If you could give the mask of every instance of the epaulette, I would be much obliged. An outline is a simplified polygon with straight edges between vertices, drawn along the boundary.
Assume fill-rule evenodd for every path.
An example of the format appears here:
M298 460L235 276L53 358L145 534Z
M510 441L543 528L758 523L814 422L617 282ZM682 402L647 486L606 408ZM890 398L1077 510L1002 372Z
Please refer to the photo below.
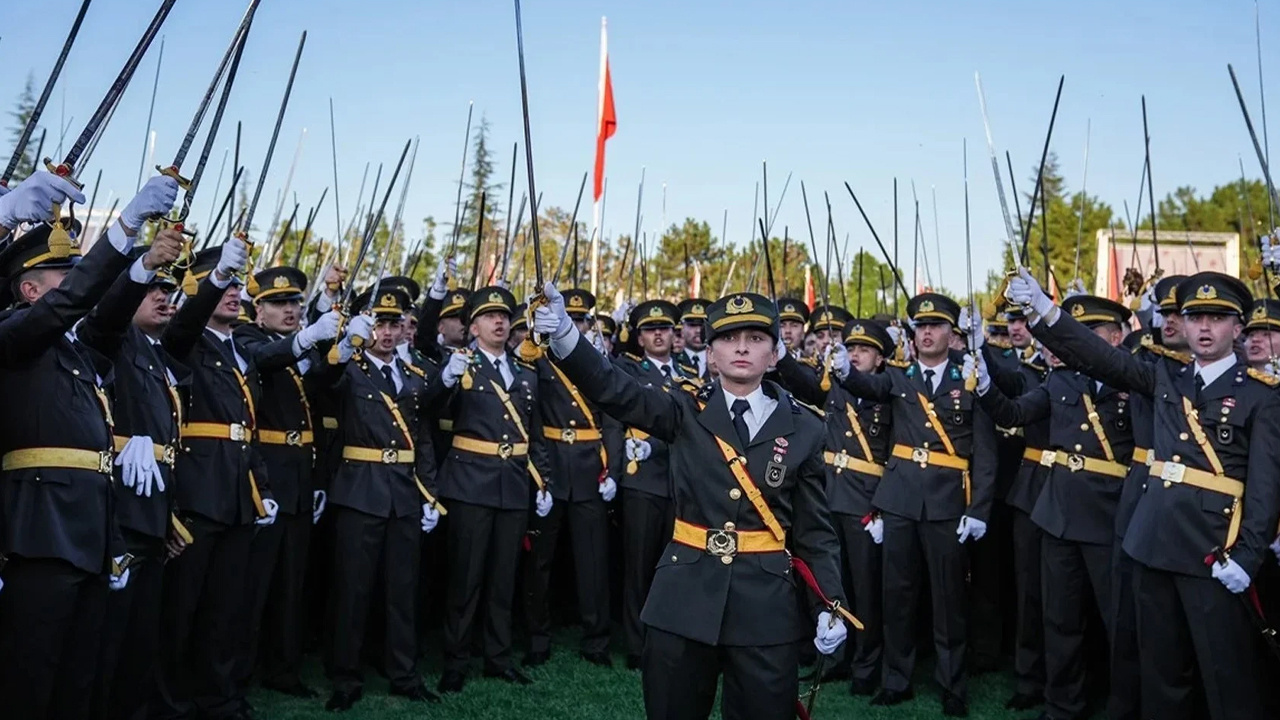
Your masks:
M708 383L698 388L694 396L700 401L704 403L709 401L714 391L714 384Z
M421 378L425 379L426 376L425 371L416 366L415 364L406 362L402 364L406 368L411 372L417 375Z
M1275 387L1280 384L1280 378L1265 372L1252 368L1248 368L1247 371L1248 376L1265 384L1271 387Z
M793 413L798 413L802 408L808 410L821 419L825 419L825 412L821 409L815 406L803 402L797 399L794 395L790 395Z
M536 366L532 363L523 361L522 359L516 358L516 365L530 371L536 371Z
M698 371L694 368L690 366L682 364L678 366L683 372L690 376L698 376Z
M1172 350L1163 345L1157 344L1153 341L1150 335L1146 335L1142 339L1140 347L1144 348L1151 352L1174 360L1182 364L1189 364L1192 360L1190 354Z
M642 358L634 353L626 352L622 354L624 357L638 363L641 362Z
M703 388L703 384L700 378L679 377L673 380L674 385L687 392L696 396L700 395Z
M816 357L802 357L798 359L799 364L800 363L815 369L819 367L819 364Z
M1011 349L1012 347L1011 341L1006 339L993 337L986 340L986 343L991 346L1003 349Z
M910 367L911 363L907 361L903 360L896 360L891 358L886 360L886 364L890 366L898 368L903 369Z

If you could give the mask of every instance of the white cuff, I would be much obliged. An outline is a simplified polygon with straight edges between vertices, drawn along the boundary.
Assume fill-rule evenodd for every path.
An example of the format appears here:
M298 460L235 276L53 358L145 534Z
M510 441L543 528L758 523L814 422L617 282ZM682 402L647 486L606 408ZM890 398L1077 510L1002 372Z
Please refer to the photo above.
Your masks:
M150 283L157 273L153 270L147 270L144 265L142 258L138 258L130 267L129 272L129 277L132 282L145 285Z
M316 309L320 314L326 313L333 307L333 302L331 298L329 298L327 292L322 292L317 296Z
M215 268L215 271L211 272L207 277L214 286L220 289L226 289L230 284L234 276L229 276L224 280L219 278L219 273Z
M572 352L580 337L580 332L576 326L571 324L569 333L559 338L552 338L550 344L550 348L555 356L562 359Z
M448 292L447 287L443 289L439 289L433 284L429 289L429 298L436 300L442 300L447 296Z
M299 334L295 334L292 340L291 348L295 358L300 358L307 352L308 348L303 347L300 341Z
M112 223L107 232L107 238L111 245L120 253L126 255L131 252L136 236L130 237L126 234L121 223L117 221Z

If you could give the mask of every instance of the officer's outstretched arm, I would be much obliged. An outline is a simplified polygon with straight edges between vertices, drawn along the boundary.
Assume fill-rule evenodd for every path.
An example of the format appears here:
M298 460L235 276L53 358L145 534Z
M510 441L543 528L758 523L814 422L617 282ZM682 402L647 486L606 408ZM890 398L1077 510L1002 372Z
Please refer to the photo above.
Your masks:
M827 393L821 389L820 378L814 371L802 365L788 353L777 362L776 369L782 385L790 392L802 401L808 404L820 407L825 405Z
M997 425L1008 428L1023 427L1048 418L1050 413L1050 405L1048 393L1043 386L1035 389L1014 399L1007 397L999 386L994 383L986 393L979 396L980 405Z
M681 390L668 391L662 388L645 386L625 372L617 368L574 329L577 342L564 357L557 358L553 347L550 357L587 399L597 405L602 411L628 426L642 430L664 441L671 441L677 433L683 408L675 394Z
M1243 503L1243 514L1239 539L1230 555L1250 576L1256 578L1258 570L1268 555L1268 546L1274 538L1280 513L1280 453L1275 452L1280 439L1280 397L1270 391L1254 413L1250 429L1248 467Z
M896 372L894 368L886 368L885 372L873 374L860 372L857 368L851 366L848 375L841 381L841 385L852 395L865 399L885 402L892 398L892 381L891 373Z
M1082 324L1055 308L1051 313L1051 317L1043 319L1032 326L1033 335L1038 339L1067 366L1115 388L1150 395L1154 392L1155 378L1154 366L1135 357L1127 351L1114 347Z

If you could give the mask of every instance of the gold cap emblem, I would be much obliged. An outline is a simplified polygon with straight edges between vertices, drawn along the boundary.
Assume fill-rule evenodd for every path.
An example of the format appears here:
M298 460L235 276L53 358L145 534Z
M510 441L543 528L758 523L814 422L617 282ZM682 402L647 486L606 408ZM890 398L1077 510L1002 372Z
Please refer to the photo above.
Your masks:
M568 303L568 307L578 308L582 308L585 306L584 299L581 295L574 295L570 296Z
M1084 315L1086 311L1082 304L1077 303L1072 306L1071 313L1072 317L1080 317Z
M663 317L663 312L661 306L655 305L649 309L648 313L649 317Z
M281 275L273 279L272 287L278 289L285 288L289 287L289 280L285 276Z
M494 303L503 303L503 299L501 294L497 292L492 292L488 297L488 301Z
M851 333L852 336L865 336L866 334L865 328L860 324L853 326Z
M789 303L784 306L784 312L793 313L798 312L794 304Z
M933 312L935 309L933 302L930 300L923 300L919 306L918 311L922 313L927 312Z
M1219 298L1215 287L1206 284L1199 287L1196 292L1196 299L1201 300L1211 300Z
M750 312L754 310L753 302L749 298L740 295L732 298L726 303L726 314L740 314Z
M691 312L695 314L705 314L705 309L702 304L694 304L691 308Z
M1254 309L1251 316L1255 320L1262 320L1266 319L1267 315L1267 310L1265 305L1260 305Z
M392 308L397 306L397 302L393 293L387 293L382 295L379 301L379 306L385 308Z

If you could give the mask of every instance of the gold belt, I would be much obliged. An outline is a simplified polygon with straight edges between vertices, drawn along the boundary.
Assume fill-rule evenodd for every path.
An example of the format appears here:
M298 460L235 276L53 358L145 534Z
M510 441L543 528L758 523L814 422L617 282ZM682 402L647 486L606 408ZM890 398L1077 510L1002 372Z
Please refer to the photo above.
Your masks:
M311 430L295 430L287 431L258 429L257 434L258 443L270 445L284 445L296 447L314 444L314 435Z
M1135 447L1133 451L1132 460L1132 464L1137 464L1150 465L1151 461L1151 450L1144 448Z
M543 435L548 439L570 444L581 441L598 441L602 439L600 430L593 428L559 428L543 426Z
M452 448L481 455L495 456L505 460L514 457L523 457L528 455L528 443L494 442L480 440L464 436L454 436L452 442Z
M1042 463L1044 457L1045 451L1036 448L1028 447L1024 450L1023 459L1026 461L1034 463Z
M1128 466L1120 463L1092 458L1073 453L1045 451L1045 460L1050 454L1054 455L1053 462L1060 466L1066 467L1073 473L1082 471L1105 475L1123 479L1127 474ZM1044 459L1040 462L1044 465Z
M321 420L322 428L328 430L336 430L339 426L337 417L328 416L324 416Z
M153 443L153 451L155 460L171 467L175 464L176 458L176 449L171 445L164 445ZM121 452L131 438L124 436L113 436L114 450L117 453Z
M214 439L229 440L237 442L247 442L251 436L251 432L248 426L238 423L227 424L204 422L193 422L182 426L180 431L183 438Z
M1161 479L1165 488L1169 488L1176 484L1185 485L1228 495L1234 500L1229 510L1230 518L1224 548L1231 549L1238 539L1242 518L1240 503L1243 496L1245 487L1243 482L1225 476L1221 476L1178 463L1163 461L1153 461L1150 466L1149 474L1153 478Z
M21 449L8 452L0 460L0 470L5 471L44 468L78 469L98 472L110 476L112 472L114 458L112 452L72 448L45 447Z
M967 459L945 453L932 451L924 448L917 448L896 443L892 449L892 455L897 458L909 460L914 463L919 463L922 467L929 465L965 471L969 470L969 463Z
M387 464L411 464L415 462L415 453L413 449L404 449L386 448L382 449L351 446L344 446L342 450L342 458L348 460Z
M835 453L825 450L823 454L826 463L835 467L838 471L847 469L878 477L882 477L884 470L884 466L854 457L842 451Z
M673 542L702 550L712 556L721 558L722 564L730 564L737 553L755 553L776 552L785 550L785 540L779 540L769 531L747 531L737 530L734 523L726 522L722 529L706 528L677 518L674 523Z

